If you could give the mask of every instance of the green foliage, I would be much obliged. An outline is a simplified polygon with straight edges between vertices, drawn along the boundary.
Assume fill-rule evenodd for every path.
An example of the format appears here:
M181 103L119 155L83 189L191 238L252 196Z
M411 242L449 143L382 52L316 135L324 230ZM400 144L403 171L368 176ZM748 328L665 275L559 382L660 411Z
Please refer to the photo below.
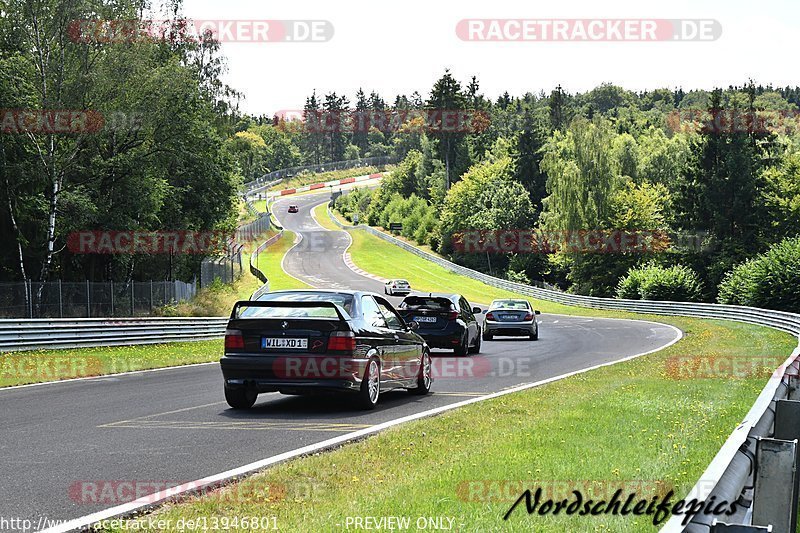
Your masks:
M547 189L549 196L544 199L544 210L541 217L543 227L554 230L595 229L603 227L608 214L611 198L619 184L618 163L612 152L614 133L607 121L598 118L591 122L582 119L575 119L565 134L557 130L545 147L541 166L548 176Z
M527 275L524 271L520 271L508 270L506 274L506 279L509 281L522 284L530 284L530 280Z
M718 298L719 303L745 305L794 312L800 311L800 238L789 238L770 248L767 252L736 266L725 277L719 287Z
M681 265L665 267L652 263L645 266L630 269L625 277L620 279L617 289L617 298L689 302L700 301L703 292L702 283L697 274L688 267Z

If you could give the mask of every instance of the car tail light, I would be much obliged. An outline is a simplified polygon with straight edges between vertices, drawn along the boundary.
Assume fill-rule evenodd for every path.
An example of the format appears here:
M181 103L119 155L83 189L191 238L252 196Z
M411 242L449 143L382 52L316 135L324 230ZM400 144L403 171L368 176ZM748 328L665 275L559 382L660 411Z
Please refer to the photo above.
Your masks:
M459 316L459 315L458 311L450 311L448 314L448 319L450 320L454 320L458 318Z
M244 349L244 339L241 331L237 330L226 330L225 335L225 349Z
M356 344L355 334L351 331L334 331L329 336L327 348L329 350L355 352Z
M526 313L526 314L523 319L523 321L529 321L533 320L533 315L530 313Z
M495 318L492 312L488 312L485 316L486 320L493 321L495 320Z

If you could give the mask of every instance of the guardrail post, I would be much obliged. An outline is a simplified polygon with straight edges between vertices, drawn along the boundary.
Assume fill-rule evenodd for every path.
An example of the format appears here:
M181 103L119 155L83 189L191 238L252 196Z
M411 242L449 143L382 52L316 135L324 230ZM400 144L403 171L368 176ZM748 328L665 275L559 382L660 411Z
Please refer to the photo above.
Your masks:
M91 318L90 296L90 288L89 281L87 278L86 283L86 291L87 313L87 318Z
M788 400L778 400L776 403L774 427L774 438L789 441L796 441L800 440L800 401ZM792 520L790 531L795 532L797 527L798 497L800 494L800 475L795 475L794 480L792 501L793 505L791 514ZM800 456L796 456L795 461L795 465L800 464ZM796 453L800 455L800 447L796 447Z
M114 308L114 287L113 280L110 280L110 293L111 313L111 317L115 317Z
M752 523L760 526L772 525L774 533L793 533L792 524L796 516L796 503L793 490L787 490L788 487L794 487L796 472L796 460L797 440L788 441L770 438L758 438L756 446L756 466L754 487Z
M59 295L59 318L63 318L63 309L62 288L62 281L59 277L58 283Z
M715 519L712 523L711 530L710 528L711 533L748 533L769 532L773 531L772 526L760 526L736 524L730 524L719 522Z
M135 313L134 312L134 290L135 286L133 281L132 279L130 284L131 296L130 301L131 307L131 311L130 316L133 317Z
M788 399L793 400L800 400L800 376L796 375L787 376L788 389Z

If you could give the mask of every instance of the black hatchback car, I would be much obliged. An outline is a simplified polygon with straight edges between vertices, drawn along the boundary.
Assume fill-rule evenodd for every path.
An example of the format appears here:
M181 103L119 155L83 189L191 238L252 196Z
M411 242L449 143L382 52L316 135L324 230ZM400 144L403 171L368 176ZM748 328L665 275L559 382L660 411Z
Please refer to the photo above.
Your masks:
M338 290L293 290L264 293L254 301L240 301L235 304L225 333L225 352L220 362L223 375L225 396L229 405L236 409L247 409L253 406L259 393L276 392L287 394L301 394L323 391L339 391L353 394L363 408L373 409L382 391L405 387L418 395L429 393L432 380L430 352L423 338L414 332L416 324L406 323L388 301L375 293Z
M407 296L398 307L398 311L405 320L414 322L418 324L417 333L422 336L430 348L453 349L456 355L462 356L471 353L479 353L481 346L481 329L475 315L481 313L481 309L470 305L464 297L457 294L448 295L432 293L426 296L422 295Z

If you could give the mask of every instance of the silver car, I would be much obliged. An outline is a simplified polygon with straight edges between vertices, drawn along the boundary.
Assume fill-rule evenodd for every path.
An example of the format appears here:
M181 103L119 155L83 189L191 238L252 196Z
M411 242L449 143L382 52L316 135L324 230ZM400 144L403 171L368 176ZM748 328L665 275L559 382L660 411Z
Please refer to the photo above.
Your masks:
M384 293L388 295L398 295L405 296L411 293L411 287L408 281L403 279L393 279L386 282L384 288Z
M507 299L499 299L492 302L484 318L482 339L487 341L492 340L494 335L505 336L526 336L531 340L537 340L539 332L536 316L540 314L539 310L534 310L529 302L525 300Z

